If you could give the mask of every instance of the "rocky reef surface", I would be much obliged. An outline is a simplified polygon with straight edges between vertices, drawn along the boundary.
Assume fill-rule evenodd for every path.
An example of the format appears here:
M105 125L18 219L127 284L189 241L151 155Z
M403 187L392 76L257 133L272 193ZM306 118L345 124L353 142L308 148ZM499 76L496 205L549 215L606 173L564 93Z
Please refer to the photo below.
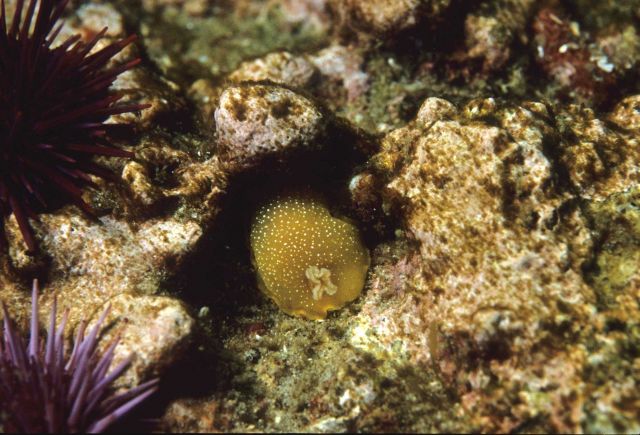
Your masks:
M0 297L26 330L32 278L42 280L41 321L43 325L55 294L70 311L70 332L85 318L93 319L111 303L110 331L122 331L115 363L134 353L134 362L120 383L129 387L160 375L161 391L121 425L128 430L150 417L165 431L211 431L594 432L640 432L640 76L640 1L422 0L72 0L63 34L93 35L108 25L111 40L136 32L140 41L121 56L140 55L142 65L122 75L114 85L131 101L151 105L138 115L124 114L119 120L135 122L136 134L117 140L135 159L100 159L120 176L116 184L97 179L98 189L84 192L98 219L90 220L70 204L31 221L42 252L30 256L14 217L5 218L8 246L0 255ZM249 224L256 202L276 191L309 187L328 197L335 212L358 223L373 261L362 296L320 323L286 315L259 291L248 248Z

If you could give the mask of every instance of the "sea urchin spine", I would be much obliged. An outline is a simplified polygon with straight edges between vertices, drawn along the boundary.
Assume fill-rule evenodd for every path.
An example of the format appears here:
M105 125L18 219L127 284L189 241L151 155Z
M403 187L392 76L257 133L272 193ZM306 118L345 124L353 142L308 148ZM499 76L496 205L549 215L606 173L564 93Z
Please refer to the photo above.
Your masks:
M38 309L37 300L38 284L34 279L32 298L32 313L30 329L30 339L27 346L17 332L4 304L2 308L4 316L4 329L0 343L0 428L7 432L37 433L100 432L129 412L157 389L157 380L153 380L119 394L113 392L113 382L124 372L131 360L126 360L109 371L118 339L114 339L102 352L99 347L99 334L109 311L108 307L93 328L85 335L86 325L83 321L78 330L70 354L65 347L64 331L68 315L68 309L64 314L60 325L56 329L56 302L54 298L46 340L40 337L37 317Z
M121 96L109 91L117 76L139 64L139 58L117 66L109 65L110 60L136 39L134 35L94 51L97 44L106 34L106 27L88 42L82 42L77 34L54 46L54 42L62 27L60 19L69 0L15 0L15 10L11 23L7 22L5 0L0 0L0 236L3 236L3 218L13 212L29 252L37 251L37 244L28 219L62 201L70 201L90 215L92 210L81 198L83 186L95 186L90 175L112 180L113 173L92 161L93 156L132 157L131 153L116 147L106 140L107 135L117 124L106 124L110 116L145 109L147 105L118 103Z

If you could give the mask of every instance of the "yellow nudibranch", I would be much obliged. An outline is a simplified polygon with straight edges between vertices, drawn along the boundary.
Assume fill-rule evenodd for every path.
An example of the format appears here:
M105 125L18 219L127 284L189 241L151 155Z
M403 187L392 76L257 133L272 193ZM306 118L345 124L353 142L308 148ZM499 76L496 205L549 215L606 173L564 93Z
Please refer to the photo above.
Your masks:
M262 206L258 211L251 226L250 241L253 262L257 272L259 288L276 303L286 313L311 319L325 319L327 311L338 309L357 298L364 286L367 272L370 263L369 252L362 242L357 228L349 222L332 216L326 206L319 200L309 195L298 194L278 197Z

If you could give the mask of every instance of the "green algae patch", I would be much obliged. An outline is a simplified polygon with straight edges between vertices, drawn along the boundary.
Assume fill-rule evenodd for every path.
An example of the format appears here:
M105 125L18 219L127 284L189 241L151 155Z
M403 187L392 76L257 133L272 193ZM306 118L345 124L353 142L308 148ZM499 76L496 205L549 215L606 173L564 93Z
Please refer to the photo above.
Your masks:
M640 188L636 187L625 192L612 195L604 201L592 203L586 207L586 214L591 222L598 248L587 276L591 282L597 295L600 308L612 308L625 302L619 299L629 293L625 290L637 274L640 267Z
M250 10L244 13L216 7L211 15L204 17L193 17L178 9L168 8L159 16L155 16L141 26L150 57L154 60L161 70L178 82L190 81L199 77L220 78L233 71L244 61L276 51L283 50L294 52L319 48L328 42L326 33L310 24L287 21L277 5L266 5L258 10Z

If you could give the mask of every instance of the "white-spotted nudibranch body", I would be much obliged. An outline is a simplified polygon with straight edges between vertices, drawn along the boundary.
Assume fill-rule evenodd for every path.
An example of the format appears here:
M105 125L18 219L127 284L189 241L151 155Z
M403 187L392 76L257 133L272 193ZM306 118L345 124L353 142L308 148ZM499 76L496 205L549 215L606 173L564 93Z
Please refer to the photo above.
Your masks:
M332 216L326 206L320 201L308 195L290 195L279 197L263 205L258 211L252 223L250 238L253 261L257 271L260 289L284 311L292 315L313 319L324 319L328 311L340 308L357 298L363 289L370 260L368 251L362 242L357 228L349 222Z

